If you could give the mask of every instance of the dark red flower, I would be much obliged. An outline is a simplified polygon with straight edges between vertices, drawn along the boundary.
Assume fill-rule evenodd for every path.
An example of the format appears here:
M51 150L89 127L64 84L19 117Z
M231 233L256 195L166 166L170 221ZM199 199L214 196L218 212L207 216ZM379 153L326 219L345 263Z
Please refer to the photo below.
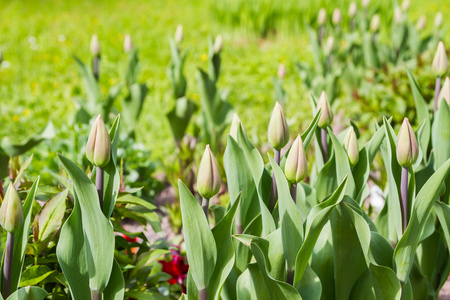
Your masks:
M180 254L179 249L171 249L171 254L172 256L170 261L159 261L162 265L162 271L172 276L168 282L172 285L179 283L181 286L184 293L186 289L185 287L184 282L186 278L189 267L189 265L184 263L184 259Z

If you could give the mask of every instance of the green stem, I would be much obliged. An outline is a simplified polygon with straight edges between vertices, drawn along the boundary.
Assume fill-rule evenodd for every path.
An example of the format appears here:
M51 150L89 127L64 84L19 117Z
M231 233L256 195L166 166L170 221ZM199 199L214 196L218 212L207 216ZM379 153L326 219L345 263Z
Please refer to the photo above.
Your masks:
M436 77L435 90L434 98L434 102L433 111L437 111L438 99L441 87L441 79L440 77Z
M272 212L276 204L277 198L277 189L275 176L273 171L272 173L272 188L270 196L269 205L269 211ZM280 163L280 150L274 149L274 159L278 166Z
M101 300L103 299L102 294L102 293L97 291L91 290L91 300Z
M208 300L208 291L206 287L205 289L197 291L199 292L199 300Z
M104 181L104 171L102 168L98 167L97 166L96 173L96 187L99 199L100 206L102 211L103 211L103 199Z
M295 182L293 185L292 183L291 190L291 195L294 202L295 203L296 203L297 191L297 185Z
M407 217L408 211L408 167L402 167L401 184L401 195L402 213L402 217L403 233L404 233L407 227L408 221L408 215Z
M327 137L327 130L326 128L322 128L321 131L321 140L322 152L324 164L326 164L326 163L328 159L328 154Z
M209 199L203 198L202 203L202 208L205 214L207 222L208 222L208 213L209 203Z
M289 270L288 268L287 273L287 278L286 282L291 285L293 285L294 277L294 270Z
M2 294L4 299L8 298L10 296L11 292L11 280L12 268L12 264L14 245L14 233L8 232L7 235L7 239L6 244L4 261L3 270L3 275Z

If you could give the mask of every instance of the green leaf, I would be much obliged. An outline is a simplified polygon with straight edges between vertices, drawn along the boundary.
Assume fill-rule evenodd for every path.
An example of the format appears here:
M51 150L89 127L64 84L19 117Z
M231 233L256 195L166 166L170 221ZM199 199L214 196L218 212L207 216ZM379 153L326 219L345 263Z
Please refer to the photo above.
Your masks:
M250 263L248 267L239 277L237 281L237 287L236 287L238 299L241 300L251 300L256 299L265 300L269 300L269 297L265 283L258 266L256 263Z
M92 290L102 292L106 286L110 276L112 268L114 255L114 235L112 227L108 220L103 214L100 207L97 191L91 181L79 167L67 158L59 154L58 156L73 183L75 192L78 198L82 214L83 226L89 275L89 285Z
M22 208L23 209L24 221L23 225L15 232L13 257L12 258L12 264L13 266L11 276L11 292L14 292L18 288L25 259L27 244L30 232L30 228L32 215L32 207L35 202L35 198L40 179L38 177L33 184L29 191Z
M19 173L17 175L14 181L14 184L17 190L19 188L21 179L22 179L23 174L27 168L28 168L31 163L33 158L33 153L25 162L24 161L20 167Z
M131 291L126 293L126 295L127 297L141 300L167 300L171 299L167 297L162 295L157 291L150 290L147 290L143 291Z
M183 226L187 257L189 262L190 269L194 282L199 290L203 290L208 287L211 278L217 261L217 251L215 242L204 213L198 202L190 192L183 182L179 180L178 184L180 195L180 200L182 216Z
M396 276L395 272L390 268L384 266L380 266L372 263L370 263L369 269L371 274L377 300L399 300L401 297L401 285L399 281Z
M435 118L432 125L432 144L434 152L435 164L435 170L437 170L439 166L443 165L448 158L450 158L450 109L446 101L441 101L440 105L438 109L435 113Z
M51 275L57 274L59 272L58 271L50 269L48 266L44 265L34 265L27 269L22 273L21 281L19 285L19 287L23 287L31 285L37 285Z
M190 100L186 97L182 97L175 100L175 104L172 110L167 113L167 116L172 133L175 140L181 140L184 136L188 127L190 121L193 115L197 110L197 106Z
M308 127L305 131L301 136L303 143L303 145L306 152L314 136L317 126L318 122L320 118L321 110L319 109L315 115L313 119Z
M442 225L442 229L446 240L448 249L450 249L450 206L446 204L439 201L435 201L433 205L434 208L439 221Z
M120 300L124 299L125 285L124 279L121 268L117 261L115 259L114 261L110 279L109 280L108 284L105 289L103 294L105 300Z
M46 298L48 294L46 291L39 287L32 286L28 286L20 289L15 292L8 297L7 300L42 300Z
M116 204L133 205L137 206L141 206L147 209L152 211L156 209L157 207L153 204L143 199L137 197L130 194L124 194L126 195L119 196L116 201Z
M405 284L414 261L415 252L417 248L422 230L426 222L427 217L430 212L433 202L439 195L441 185L447 175L450 168L450 159L448 159L427 181L419 192L415 200L408 226L397 246L394 253L394 261L395 263L397 276L401 282Z
M320 279L310 266L307 266L304 272L302 279L296 283L295 287L299 292L302 298L310 300L320 300L322 292L322 285Z

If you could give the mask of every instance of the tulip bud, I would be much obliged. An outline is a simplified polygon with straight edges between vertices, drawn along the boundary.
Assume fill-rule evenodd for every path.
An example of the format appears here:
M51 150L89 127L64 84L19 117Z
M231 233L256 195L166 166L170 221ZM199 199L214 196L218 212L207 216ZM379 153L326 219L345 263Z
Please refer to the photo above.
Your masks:
M326 21L326 10L323 8L321 8L318 15L318 24L320 25L324 25Z
M357 137L353 127L351 126L345 137L344 142L344 149L346 150L349 160L350 163L353 167L359 160L359 150Z
M434 73L436 77L442 77L448 71L449 65L448 59L446 53L445 47L442 41L440 41L435 55L432 64L432 68Z
M333 11L332 20L332 21L335 26L340 24L342 20L342 16L341 12L339 8L337 8Z
M219 54L222 50L223 46L223 40L222 35L218 35L216 38L215 42L214 43L214 52L215 54Z
M127 34L124 39L124 43L123 48L124 46L124 51L125 53L129 53L133 49L133 45L130 35Z
M362 0L362 5L365 9L366 8L369 6L370 2L370 0Z
M280 63L277 74L280 79L284 78L286 74L286 69L283 63Z
M90 47L91 54L94 56L96 56L100 55L100 51L101 51L99 40L97 35L93 34L95 35L92 35Z
M272 113L269 124L268 131L268 138L270 143L274 149L279 150L287 144L289 140L289 131L284 114L283 110L280 104L277 102Z
M379 28L380 20L380 18L378 14L374 14L372 18L370 24L370 28L373 32L377 32Z
M217 163L210 149L209 145L207 145L199 166L198 172L197 183L197 188L199 193L203 198L208 199L214 196L220 191L221 183L221 179L218 168Z
M180 44L183 39L183 26L180 24L179 24L176 29L175 36L174 35L175 41L178 44Z
M334 37L332 36L328 36L325 46L325 49L324 49L326 53L330 54L332 51L334 47Z
M357 11L357 6L355 2L351 2L351 4L350 4L348 13L350 17L354 17L356 15Z
M245 135L246 135L246 131L243 124L236 113L234 113L232 123L230 129L230 136L234 138L237 141L239 126L241 126Z
M422 30L425 28L426 24L426 17L427 16L423 15L418 19L416 26L417 30L421 31Z
M402 4L401 5L402 10L405 12L409 10L410 5L410 1L408 0L403 0Z
M397 158L398 162L402 167L406 168L413 164L417 160L418 154L418 145L416 137L412 128L407 118L405 118L401 127L398 134L397 143Z
M288 181L293 184L296 184L306 178L307 172L307 160L305 151L303 146L303 142L301 136L299 135L295 140L292 145L285 164L285 175Z
M450 81L449 77L446 77L446 79L441 90L439 94L438 100L438 104L436 105L440 106L439 105L444 98L449 106L450 106Z
M109 163L111 154L111 142L108 131L100 115L98 115L90 132L86 148L86 155L89 161L94 165L101 168L105 167Z
M20 198L18 193L13 184L14 183L10 183L6 194L0 209L0 225L8 232L13 233L17 230L22 226L24 220L23 216L23 212Z
M324 90L322 93L319 99L317 106L317 112L320 108L321 110L321 114L320 118L318 122L318 126L321 128L325 128L332 124L333 118L333 113L332 113L330 104L326 94Z
M398 7L395 7L394 16L394 22L397 24L401 23L403 18L403 13L400 7L396 6Z
M440 28L442 26L443 22L443 17L442 12L438 12L436 15L435 19L434 24L436 28Z

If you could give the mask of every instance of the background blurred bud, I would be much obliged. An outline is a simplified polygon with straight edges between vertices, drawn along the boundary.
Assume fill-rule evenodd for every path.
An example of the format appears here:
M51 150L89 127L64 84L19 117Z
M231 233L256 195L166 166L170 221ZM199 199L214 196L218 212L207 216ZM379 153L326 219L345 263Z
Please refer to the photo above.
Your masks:
M327 40L326 41L325 47L325 51L328 55L329 54L333 51L334 45L334 37L332 36L328 36Z
M362 3L362 7L367 8L369 6L370 2L370 0L362 0L361 5Z
M405 168L410 166L417 160L418 154L418 145L416 137L412 128L407 118L405 118L399 131L397 141L397 158L398 162L401 166Z
M246 131L244 126L240 119L236 113L234 113L232 123L230 129L230 136L232 137L237 141L239 126L241 126L245 135L246 135Z
M324 25L326 21L326 10L323 8L322 7L319 11L318 18L318 24L320 25Z
M130 35L127 34L124 39L124 51L125 53L129 53L133 48L133 45Z
M305 179L307 174L307 160L305 151L303 146L303 142L301 137L299 134L296 139L293 143L289 152L285 165L285 175L289 182L293 184L296 184Z
M442 26L443 22L443 17L442 12L438 12L436 15L434 23L435 27L440 28Z
M279 150L287 144L289 140L289 131L284 114L283 110L280 104L277 102L273 110L270 120L268 130L268 139L270 143L274 149Z
M346 150L351 166L354 166L359 160L359 150L357 138L356 134L353 127L351 125L350 128L346 135L345 139L344 140L344 149Z
M446 53L445 47L442 41L440 41L438 45L437 50L432 63L432 69L436 77L442 77L448 71L449 65L448 59Z
M208 199L214 196L220 191L221 183L221 179L217 163L210 149L209 145L207 145L200 163L198 171L197 182L197 188L199 193L203 198Z
M348 13L350 17L354 17L356 15L357 11L357 4L355 2L351 2L350 4Z
M445 81L441 90L439 94L438 101L438 106L443 99L445 99L448 105L450 106L450 81L449 77L446 77Z
M175 41L178 45L179 44L182 42L183 38L183 26L180 24L179 24L176 29L175 36L174 34Z
M332 113L330 104L326 94L324 90L322 93L319 99L317 106L317 112L320 108L321 110L321 114L320 118L318 122L318 126L321 128L325 128L332 124L333 118L333 113Z
M215 42L214 43L214 53L218 54L222 51L223 45L223 40L222 35L218 35L216 38Z
M370 24L370 29L374 32L378 32L380 21L380 16L378 14L374 14L372 18Z
M340 24L342 20L342 16L341 12L339 8L337 8L333 11L332 20L332 21L334 25L338 25Z
M13 233L21 227L23 223L23 212L20 198L18 193L13 184L14 183L10 183L2 204L0 210L0 225L8 232Z
M280 63L277 74L280 79L284 78L286 74L286 69L283 63Z
M419 30L419 31L424 29L426 25L426 17L427 16L423 15L418 19L416 26L417 30Z
M403 13L400 7L396 6L398 7L395 7L394 14L394 22L397 24L401 23L403 18Z
M409 10L410 5L410 1L408 0L403 0L402 4L401 5L402 10L405 12Z
M90 48L91 53L93 56L97 56L100 55L100 51L101 51L99 40L97 35L95 34L93 34L91 39Z
M111 154L111 142L108 131L100 115L96 119L90 132L86 148L86 155L89 161L94 165L101 168L105 167L109 163Z

